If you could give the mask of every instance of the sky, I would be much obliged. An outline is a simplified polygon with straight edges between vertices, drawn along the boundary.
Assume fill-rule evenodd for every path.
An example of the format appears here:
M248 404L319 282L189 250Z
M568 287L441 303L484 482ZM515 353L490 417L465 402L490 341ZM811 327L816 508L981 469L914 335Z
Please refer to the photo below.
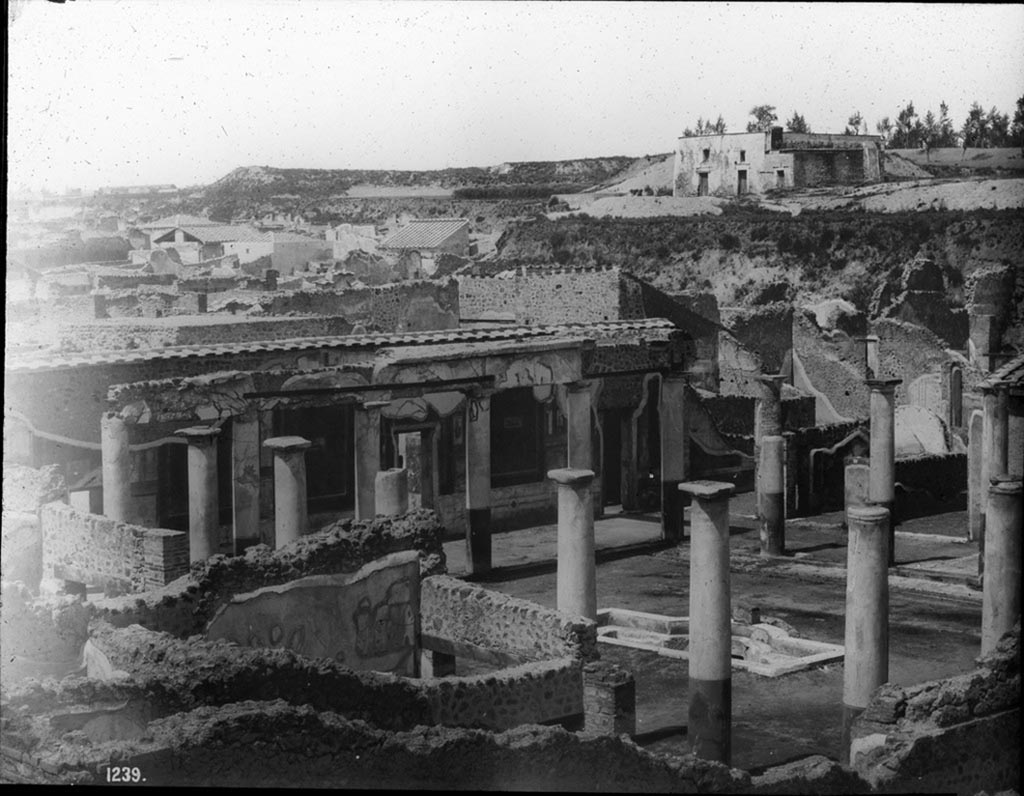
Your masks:
M1016 100L1024 94L1024 4L684 3L316 0L8 0L8 187L57 190L171 182L181 187L212 182L239 166L424 170L511 162L670 152L683 128L722 114L730 131L743 131L754 105L773 104L782 122L799 111L815 132L841 131L851 113L859 110L871 125L912 102L920 115L945 101L958 128L974 100L1013 116Z

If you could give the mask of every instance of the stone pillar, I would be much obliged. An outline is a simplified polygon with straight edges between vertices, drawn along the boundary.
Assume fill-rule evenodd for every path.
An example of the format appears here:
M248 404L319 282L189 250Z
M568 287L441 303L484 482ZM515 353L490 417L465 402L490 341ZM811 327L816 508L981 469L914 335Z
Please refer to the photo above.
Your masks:
M101 417L101 452L103 515L117 521L128 522L131 511L130 469L131 465L129 443L129 428L127 423L115 413L106 412Z
M879 337L875 335L868 335L857 339L864 342L865 346L865 376L866 380L882 380L879 341Z
M408 471L404 468L389 468L391 469L377 472L375 480L375 514L388 516L403 515L408 512L409 505L408 490Z
M852 506L849 510L849 533L846 596L845 649L840 761L848 765L850 757L850 730L854 721L867 706L874 690L888 680L888 543L889 512L881 506Z
M757 377L758 393L754 407L754 427L755 501L759 516L761 511L760 498L761 493L760 482L761 441L764 436L782 435L781 388L786 378L781 375L763 375Z
M632 737L636 734L636 683L632 673L614 664L602 661L592 661L583 666L584 732L616 736L626 734Z
M216 440L221 431L218 427L200 426L180 430L175 433L187 440L189 528L189 549L191 563L202 562L219 552L219 510L217 468L217 449Z
M355 514L356 519L372 519L376 513L375 490L376 477L381 468L380 443L380 417L382 408L388 405L388 401L368 401L356 406L354 414L354 430Z
M264 441L264 446L272 450L274 458L275 546L278 550L307 532L308 525L305 451L312 445L309 440L296 436L273 437Z
M549 470L548 477L558 484L557 589L557 611L585 617L596 621L597 615L595 544L594 535L593 499L590 489L595 475L593 471L570 468Z
M469 573L475 575L485 574L491 570L491 461L490 438L490 392L480 391L467 397L465 440L466 471L467 545L466 559Z
M845 526L849 528L849 512L851 507L855 506L859 507L869 505L870 468L867 459L860 457L851 457L845 469L844 497L845 513Z
M241 554L249 547L261 543L259 504L260 482L259 439L259 423L256 411L252 409L233 418L231 426L232 460L232 489L234 553Z
M781 435L761 437L759 491L757 497L759 509L761 556L778 556L784 554L785 523L784 440Z
M566 402L568 413L568 426L567 441L568 447L567 464L569 468L580 469L593 469L592 438L592 399L589 382L582 381L566 384Z
M986 498L982 490L984 465L983 450L983 412L975 409L971 414L968 424L968 521L967 536L968 540L979 540L981 536Z
M695 757L731 764L731 622L729 563L729 497L734 489L734 484L711 481L695 481L681 483L678 488L694 498L691 511L689 644L689 689L688 734Z
M981 514L978 539L979 543L979 575L983 574L985 562L985 541L988 505L990 494L987 487L992 477L1005 473L1008 468L1008 422L1007 391L1005 385L996 381L986 381L979 385L983 399L982 441L981 448Z
M662 378L659 411L661 462L662 530L664 539L678 543L684 540L683 516L686 497L678 490L678 485L686 479L688 466L687 457L689 442L685 408L687 377L681 373L669 373Z
M1013 628L1021 613L1021 536L1024 531L1024 516L1022 512L1022 481L1003 473L991 479L986 520L985 565L984 569L981 641L981 654L986 655L994 650L1002 636Z
M895 499L895 387L902 382L897 379L868 379L867 384L870 391L870 459L869 502L887 509L889 525L887 536L889 543L888 562L889 566L895 565L895 518L893 514Z
M795 433L786 431L782 435L785 441L785 482L786 492L785 509L787 517L795 517L797 513L797 488L799 477L798 448Z

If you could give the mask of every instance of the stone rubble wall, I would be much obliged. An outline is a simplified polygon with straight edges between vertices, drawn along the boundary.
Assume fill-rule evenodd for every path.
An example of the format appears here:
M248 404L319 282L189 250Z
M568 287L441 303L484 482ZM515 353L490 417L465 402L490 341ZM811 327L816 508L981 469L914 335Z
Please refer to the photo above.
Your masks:
M249 548L244 555L231 557L219 555L193 567L189 575L161 588L140 595L107 598L93 603L95 615L120 628L135 624L181 637L202 634L217 608L233 596L268 586L282 584L308 575L356 572L364 565L388 554L405 550L418 550L421 554L421 576L445 572L445 559L442 544L444 531L435 514L428 510L417 510L398 518L379 517L371 520L342 520L277 550L261 545Z
M121 592L137 593L164 586L187 572L189 563L188 536L185 532L139 526L112 520L101 515L88 514L56 501L44 506L40 511L43 578L75 581Z
M884 792L952 792L968 795L983 791L996 792L1020 787L1020 622L1012 632L1005 635L993 653L979 660L979 668L967 674L907 687L888 684L881 686L852 729L851 762L854 769L876 788Z
M488 590L445 575L424 578L421 587L421 632L458 642L501 651L534 661L546 659L568 657L578 660L591 660L598 656L596 645L596 623L581 617L570 617L532 602Z
M628 318L620 304L620 282L622 278L618 268L572 269L551 268L542 270L519 270L510 276L462 276L458 277L460 310L464 318L474 320L500 315L521 325L579 323Z

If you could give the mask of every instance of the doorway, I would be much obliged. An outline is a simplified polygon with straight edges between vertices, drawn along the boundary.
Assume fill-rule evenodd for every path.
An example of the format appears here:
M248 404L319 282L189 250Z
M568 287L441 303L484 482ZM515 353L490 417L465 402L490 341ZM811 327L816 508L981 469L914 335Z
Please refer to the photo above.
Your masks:
M738 195L743 195L747 193L747 170L738 170L738 178L737 191Z
M438 478L436 434L434 425L421 426L393 426L386 439L385 459L390 467L403 467L407 470L408 484L409 509L424 508L435 509L438 490Z
M606 506L622 505L622 429L624 422L628 421L630 414L628 410L606 410L600 414L603 443L603 454L601 466L603 501Z
M698 196L709 196L709 189L708 172L702 172L698 174Z
M776 188L781 189L785 188L785 170L776 170Z

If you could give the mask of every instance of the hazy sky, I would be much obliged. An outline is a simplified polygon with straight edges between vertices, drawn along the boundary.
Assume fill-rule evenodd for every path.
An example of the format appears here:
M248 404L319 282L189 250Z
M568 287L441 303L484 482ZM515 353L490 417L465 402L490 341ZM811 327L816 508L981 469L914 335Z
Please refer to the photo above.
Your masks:
M213 181L237 166L424 169L495 165L501 162L669 152L681 130L701 117L723 115L731 131L743 130L753 104L775 104L782 121L798 109L815 131L840 131L851 111L860 110L871 124L913 101L920 115L946 101L958 128L973 100L1011 114L1024 89L1024 5L496 2L251 0L70 0L9 0L9 184L55 189L148 183L196 184Z

